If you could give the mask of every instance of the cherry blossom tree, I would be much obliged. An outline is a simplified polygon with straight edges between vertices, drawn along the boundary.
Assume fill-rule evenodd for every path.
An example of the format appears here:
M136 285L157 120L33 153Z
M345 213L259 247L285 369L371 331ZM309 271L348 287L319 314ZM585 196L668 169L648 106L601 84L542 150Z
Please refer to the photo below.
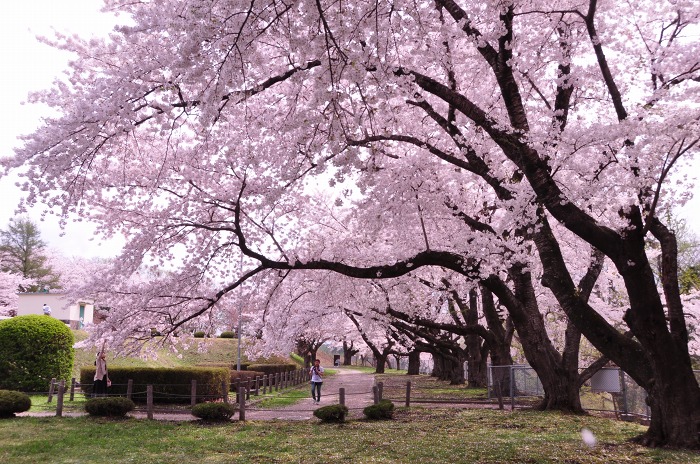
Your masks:
M0 271L0 315L5 316L13 316L17 314L18 298L18 288L31 284L30 281L21 276L21 275Z
M318 0L213 3L199 0L124 3L108 0L105 6L131 15L134 25L118 28L107 41L85 41L72 37L57 37L56 46L77 53L70 74L32 99L51 105L60 114L34 133L5 165L22 169L28 204L41 200L62 214L74 213L101 223L104 235L123 233L128 243L112 271L99 279L114 298L112 320L104 329L124 334L149 321L173 330L217 306L228 305L247 281L274 282L279 271L328 270L363 279L399 277L426 266L437 266L495 286L494 293L504 302L511 289L495 282L513 279L515 293L534 303L531 283L540 280L576 329L648 391L652 423L641 441L653 445L700 447L700 390L691 369L687 327L678 286L676 238L658 212L688 196L684 186L671 188L666 181L673 169L686 167L698 150L700 110L697 105L700 45L688 37L700 14L692 1L542 1L330 2ZM575 262L587 262L591 246L604 254L621 276L627 301L623 330L610 323L578 284L581 277L567 250L587 250ZM661 289L657 286L645 245L650 234L661 243ZM171 274L145 283L132 278L144 265L173 266ZM335 189L332 197L314 194L320 183ZM559 225L574 237L562 241Z

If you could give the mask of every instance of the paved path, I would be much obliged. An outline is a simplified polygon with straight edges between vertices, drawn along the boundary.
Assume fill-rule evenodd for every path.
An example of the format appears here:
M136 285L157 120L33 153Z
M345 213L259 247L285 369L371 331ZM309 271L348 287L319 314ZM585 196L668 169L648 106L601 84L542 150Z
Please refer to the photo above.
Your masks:
M373 403L373 395L372 388L375 384L374 376L347 368L337 369L337 374L324 378L320 404L313 404L309 384L308 391L309 397L298 402L291 406L273 409L259 409L252 405L246 410L246 420L307 420L313 418L313 410L326 405L339 403L339 388L345 388L345 404L350 410L350 417L363 417L362 409ZM284 397L284 392L279 394Z

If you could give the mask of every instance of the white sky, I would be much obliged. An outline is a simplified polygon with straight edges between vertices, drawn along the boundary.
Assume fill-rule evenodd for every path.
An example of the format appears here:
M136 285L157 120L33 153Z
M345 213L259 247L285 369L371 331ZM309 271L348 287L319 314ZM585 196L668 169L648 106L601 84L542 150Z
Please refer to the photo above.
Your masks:
M14 147L18 145L17 136L32 132L38 125L40 116L47 113L40 106L22 104L30 91L48 88L65 67L69 57L67 53L57 51L37 41L36 36L52 36L54 31L88 36L108 34L116 22L114 15L101 13L102 0L22 0L4 2L2 13L3 21L0 30L0 62L2 66L0 81L4 102L0 115L0 158L11 154ZM115 256L121 247L118 241L102 244L92 240L95 227L84 223L69 223L65 231L61 231L56 216L49 216L41 223L41 208L29 213L30 218L38 223L44 240L53 248L68 256ZM5 229L20 199L21 191L14 185L15 179L3 178L0 182L0 228Z
M36 35L52 36L53 30L65 33L74 33L82 36L106 35L117 21L113 15L101 13L102 0L23 0L3 2L2 27L0 31L0 61L3 67L0 77L0 88L3 94L3 107L0 113L0 157L9 155L18 143L16 136L32 132L37 126L43 108L22 104L29 92L49 87L56 76L60 75L66 64L68 56L36 41ZM69 223L65 231L60 231L57 217L49 216L41 223L41 209L30 212L29 216L39 224L42 236L51 248L59 249L66 256L115 256L121 247L118 241L100 244L92 240L94 227L83 223ZM21 194L11 178L0 179L0 228L4 229L13 215ZM696 198L684 207L677 210L677 214L687 220L691 230L700 236L700 184L695 188Z

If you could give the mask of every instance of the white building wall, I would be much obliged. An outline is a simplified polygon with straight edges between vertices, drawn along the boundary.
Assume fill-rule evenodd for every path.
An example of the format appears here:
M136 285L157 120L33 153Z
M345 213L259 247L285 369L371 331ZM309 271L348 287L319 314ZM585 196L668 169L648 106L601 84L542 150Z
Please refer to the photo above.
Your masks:
M23 293L19 294L17 315L22 315L43 314L43 304L47 304L52 308L51 317L70 323L75 328L80 328L80 305L84 306L82 325L93 324L93 318L94 308L93 304L86 301L73 303L66 299L65 295L60 293Z

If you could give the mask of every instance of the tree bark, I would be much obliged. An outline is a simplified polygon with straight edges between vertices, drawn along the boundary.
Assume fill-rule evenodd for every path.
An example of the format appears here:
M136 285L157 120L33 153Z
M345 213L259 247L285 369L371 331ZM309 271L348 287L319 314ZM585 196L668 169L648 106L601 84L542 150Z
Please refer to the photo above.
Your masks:
M420 356L421 352L417 350L412 350L408 355L408 368L407 375L420 375Z
M343 341L343 366L350 366L352 363L352 357L358 353L359 353L359 349L354 349L354 342L352 341L348 345L347 341Z
M467 360L467 378L469 387L482 388L487 386L487 374L486 370L487 366L487 360L486 356L482 356L482 340L476 333L465 336ZM465 321L468 326L478 324L478 294L475 288L469 291L469 304L466 309Z

